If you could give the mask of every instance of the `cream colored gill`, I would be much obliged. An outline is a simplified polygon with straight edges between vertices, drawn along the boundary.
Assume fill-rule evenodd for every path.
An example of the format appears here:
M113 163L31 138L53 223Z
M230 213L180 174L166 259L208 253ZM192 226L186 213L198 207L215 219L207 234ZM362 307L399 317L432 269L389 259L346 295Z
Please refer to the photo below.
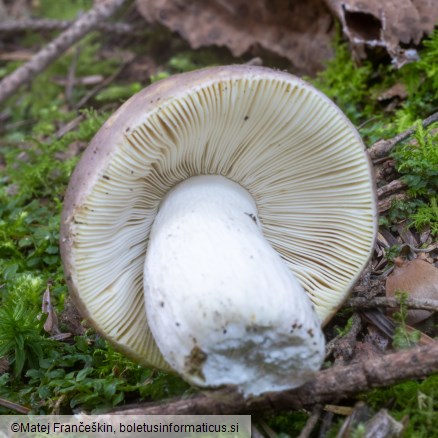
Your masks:
M315 90L294 79L267 78L255 75L250 80L245 78L215 81L188 91L177 99L169 99L159 107L144 116L144 120L127 134L81 210L76 213L74 255L77 287L90 315L108 336L138 360L162 367L164 362L153 344L142 302L142 268L150 230L161 199L172 187L191 176L206 174L223 175L247 189L256 202L265 237L282 256L312 299L320 319L324 321L343 301L346 290L356 278L367 259L374 237L373 220L374 202L370 172L361 141L341 112Z

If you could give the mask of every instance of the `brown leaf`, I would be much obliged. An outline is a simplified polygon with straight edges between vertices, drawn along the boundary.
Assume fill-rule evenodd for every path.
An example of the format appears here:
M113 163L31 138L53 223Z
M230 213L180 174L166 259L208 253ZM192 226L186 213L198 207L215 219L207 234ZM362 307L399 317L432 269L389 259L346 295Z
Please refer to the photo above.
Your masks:
M357 57L362 59L365 54L364 47L383 47L391 57L395 66L400 67L406 63L418 59L418 54L414 48L420 41L423 36L432 32L438 19L438 8L435 1L421 0L370 0L366 1L360 0L326 0L327 4L340 20L342 24L343 31L350 41Z
M51 304L50 287L49 283L43 295L42 306L42 312L47 314L47 318L44 324L44 330L52 335L56 335L60 333L58 325L58 319L56 313L53 308Z
M70 297L67 297L64 304L64 309L60 316L61 322L66 325L68 329L73 335L78 336L84 335L86 331L86 327L82 324L82 318Z
M139 12L150 23L159 23L179 33L194 49L212 45L227 47L235 57L241 56L257 46L288 59L293 63L297 72L311 74L322 68L323 62L332 56L331 40L334 34L333 19L323 0L311 0L304 2L283 0L137 0L136 4Z
M378 101L382 101L391 100L395 98L402 100L406 99L408 95L407 89L405 85L401 83L397 83L392 86L381 93L377 98Z
M431 299L438 300L438 268L423 260L417 258L411 261L404 260L401 258L396 258L394 270L390 276L388 276L386 283L386 293L387 297L394 297L397 291L406 292L413 298ZM426 310L414 310L412 309L408 311L407 324L414 325L426 319L433 313Z

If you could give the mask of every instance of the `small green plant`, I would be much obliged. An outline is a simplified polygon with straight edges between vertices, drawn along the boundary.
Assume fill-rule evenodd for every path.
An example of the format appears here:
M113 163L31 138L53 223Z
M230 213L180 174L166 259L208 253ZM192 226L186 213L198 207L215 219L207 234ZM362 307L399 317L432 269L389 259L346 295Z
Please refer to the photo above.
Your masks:
M22 373L25 366L28 368L37 366L39 361L43 356L43 346L45 339L41 334L41 326L32 308L25 307L23 303L18 303L13 306L4 306L0 307L0 357L4 357L8 358L13 367L15 377L19 377Z
M423 205L418 208L418 211L411 216L412 221L412 225L417 229L421 229L425 227L429 227L431 234L435 236L438 235L438 208L437 197L432 197L429 205Z
M107 342L90 332L85 335L75 337L73 344L52 341L52 347L44 349L34 367L26 371L27 384L16 384L12 377L3 377L0 386L0 395L33 407L33 414L68 413L76 407L89 411L103 410L127 402L131 399L157 400L181 394L189 391L189 386L178 377L146 368L134 363L107 345Z
M438 136L434 132L438 126L434 124L427 129L422 126L421 122L417 122L415 134L416 145L406 144L401 147L393 154L397 161L397 170L402 174L410 189L410 193L414 196L434 196L438 194Z
M438 210L437 206L438 186L438 136L436 132L437 127L436 123L425 130L420 122L417 122L415 137L415 144L407 143L396 150L393 154L396 160L397 166L397 170L401 173L409 188L408 192L412 198L410 202L399 208L407 209L411 205L411 210L407 216L411 218L411 225L419 229L428 226L435 236L438 232ZM396 210L395 208L390 214L394 215Z
M385 257L389 262L393 262L395 258L399 256L400 255L400 251L402 247L401 245L393 245L388 248L385 248L384 251Z
M417 62L410 63L401 68L397 76L399 81L405 84L408 94L408 99L406 99L402 106L396 113L396 125L398 131L402 131L411 127L416 120L420 118L424 119L428 115L436 110L436 104L438 97L438 32L436 29L428 38L423 41L423 47L420 53L420 60Z
M421 337L421 333L417 330L409 330L406 323L407 315L407 305L408 293L401 291L396 292L396 297L400 304L400 310L394 314L394 319L398 324L395 330L392 343L393 347L397 349L404 349L409 348L417 344Z
M421 381L411 380L388 387L388 388L372 390L363 397L372 408L379 409L384 406L388 409L390 414L398 421L407 418L407 426L404 432L404 437L426 438L437 437L437 431L436 426L438 419L438 375L433 375Z
M133 82L135 83L124 85L113 85L101 91L96 97L96 101L100 102L123 101L129 98L133 95L138 92L143 88L141 84L137 82Z
M353 317L351 316L344 327L336 327L337 336L344 336L351 330L353 323Z
M329 61L324 71L319 74L315 80L312 80L313 84L336 102L353 122L358 122L371 113L370 102L367 98L369 94L370 80L373 70L372 65L367 61L360 66L356 65L352 58L347 44L341 40L340 31L338 35L335 45L336 56L333 60Z
M365 424L361 423L359 423L356 427L351 433L351 434L350 438L363 438L367 435L365 435L366 431L366 428Z

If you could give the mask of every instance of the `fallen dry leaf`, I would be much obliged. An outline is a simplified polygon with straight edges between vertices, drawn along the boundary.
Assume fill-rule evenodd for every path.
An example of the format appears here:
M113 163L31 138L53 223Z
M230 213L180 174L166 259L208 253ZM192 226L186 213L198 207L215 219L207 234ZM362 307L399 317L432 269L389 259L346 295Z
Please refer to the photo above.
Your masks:
M400 258L394 260L395 265L394 270L388 277L386 283L386 293L387 297L394 297L398 291L407 292L411 298L429 299L438 300L438 268L423 260L417 258L411 261ZM416 310L412 309L408 310L407 323L410 325L414 325L426 319L431 316L432 312L425 310Z
M406 63L419 59L414 46L418 45L423 36L432 32L438 19L438 8L435 0L388 0L384 1L378 0L326 0L327 4L340 20L344 34L349 38L354 52L359 59L365 57L364 47L383 47L391 57L394 64L399 68Z
M226 46L236 58L258 47L286 58L292 62L296 73L312 74L318 71L332 55L331 42L335 32L333 14L340 20L344 34L349 39L356 58L360 59L366 56L365 47L376 47L385 49L397 67L418 59L416 48L423 36L432 32L438 19L438 8L433 0L367 0L312 0L299 2L287 0L136 0L138 12L150 23L159 23L180 34L195 49L205 46Z
M205 46L226 46L236 58L259 46L275 54L286 58L292 62L296 72L310 74L322 69L324 61L332 57L333 53L331 43L335 30L332 17L323 0L311 0L304 2L284 0L137 0L136 4L139 12L150 23L159 23L180 34L195 49Z
M60 333L58 325L58 319L55 311L52 306L51 301L50 288L51 284L49 283L43 295L42 304L42 312L47 314L47 318L44 324L44 330L52 335L56 335Z
M395 98L402 100L406 99L408 95L407 89L405 85L401 83L397 83L392 86L381 93L377 98L378 101L384 101L391 100Z

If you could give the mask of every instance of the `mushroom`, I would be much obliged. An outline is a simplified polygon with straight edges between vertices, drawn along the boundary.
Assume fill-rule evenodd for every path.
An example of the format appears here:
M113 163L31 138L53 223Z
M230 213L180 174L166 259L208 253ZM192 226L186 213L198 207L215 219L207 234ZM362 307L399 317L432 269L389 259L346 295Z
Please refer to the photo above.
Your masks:
M325 354L322 328L342 304L370 256L376 233L376 199L371 167L361 139L352 124L330 100L307 83L287 73L249 65L215 67L178 75L153 84L130 99L108 120L92 140L72 176L65 198L61 230L61 251L68 287L79 309L94 328L127 355L145 365L174 370L198 386L234 385L247 396L301 386L320 368Z

